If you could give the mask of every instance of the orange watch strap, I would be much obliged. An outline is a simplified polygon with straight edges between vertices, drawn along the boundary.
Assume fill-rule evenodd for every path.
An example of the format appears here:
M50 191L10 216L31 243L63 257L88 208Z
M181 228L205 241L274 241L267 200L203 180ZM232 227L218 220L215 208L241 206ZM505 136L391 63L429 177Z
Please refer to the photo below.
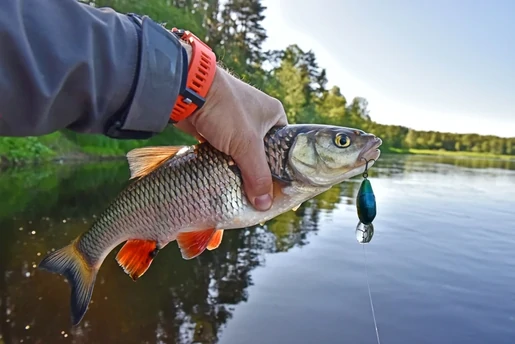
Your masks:
M208 46L192 33L188 31L173 28L171 31L190 44L192 48L192 53L191 60L189 64L187 79L185 89L181 91L172 110L170 117L173 122L178 122L186 118L196 110L204 105L205 98L212 84L216 71L216 56L209 46Z

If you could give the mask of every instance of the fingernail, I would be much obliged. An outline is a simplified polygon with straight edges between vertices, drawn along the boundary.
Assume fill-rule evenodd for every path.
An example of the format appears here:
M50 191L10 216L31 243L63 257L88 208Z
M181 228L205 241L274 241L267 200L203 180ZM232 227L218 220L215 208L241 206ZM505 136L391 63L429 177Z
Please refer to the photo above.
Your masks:
M272 203L272 200L270 195L269 194L265 194L257 197L254 200L254 204L257 209L262 210L267 210L271 207Z

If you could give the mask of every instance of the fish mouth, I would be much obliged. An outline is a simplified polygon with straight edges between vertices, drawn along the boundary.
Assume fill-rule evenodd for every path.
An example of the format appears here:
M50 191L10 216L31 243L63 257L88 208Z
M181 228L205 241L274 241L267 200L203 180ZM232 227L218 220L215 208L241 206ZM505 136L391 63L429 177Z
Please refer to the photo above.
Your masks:
M349 170L344 173L341 177L341 181L351 178L356 175L364 173L368 169L369 169L380 156L380 150L377 148L382 145L382 140L374 136L367 142L359 154L354 166Z
M378 148L382 145L382 141L379 137L375 137L367 143L362 151L358 157L358 163L360 166L365 165L368 161L369 163L369 168L379 157L381 152Z

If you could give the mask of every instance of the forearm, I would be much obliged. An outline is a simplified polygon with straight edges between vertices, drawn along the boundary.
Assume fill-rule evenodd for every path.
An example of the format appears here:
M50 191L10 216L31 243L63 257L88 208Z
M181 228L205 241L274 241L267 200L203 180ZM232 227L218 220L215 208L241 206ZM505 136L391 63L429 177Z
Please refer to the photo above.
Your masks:
M145 22L142 29L127 16L108 9L97 9L73 0L18 1L14 0L1 0L0 5L0 106L0 135L13 136L41 135L65 128L81 132L109 134L117 123L120 129L138 131L143 134L160 132L167 125L170 113L178 96L183 67L182 57L177 47L180 43L156 23ZM134 138L139 138L139 134L135 132Z

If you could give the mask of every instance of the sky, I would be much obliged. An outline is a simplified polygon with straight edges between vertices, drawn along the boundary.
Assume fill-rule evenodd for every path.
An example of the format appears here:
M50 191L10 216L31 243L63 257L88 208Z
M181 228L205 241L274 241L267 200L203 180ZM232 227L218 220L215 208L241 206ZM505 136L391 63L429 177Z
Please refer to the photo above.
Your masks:
M314 52L321 67L326 68L328 76L328 86L337 85L348 100L360 95L368 100L371 118L379 123L401 125L420 130L433 130L462 133L472 132L515 138L515 0L436 0L432 1L370 0L263 0L266 18L263 23L269 37L263 44L263 49L282 49L291 44L297 44L305 51L310 50Z

